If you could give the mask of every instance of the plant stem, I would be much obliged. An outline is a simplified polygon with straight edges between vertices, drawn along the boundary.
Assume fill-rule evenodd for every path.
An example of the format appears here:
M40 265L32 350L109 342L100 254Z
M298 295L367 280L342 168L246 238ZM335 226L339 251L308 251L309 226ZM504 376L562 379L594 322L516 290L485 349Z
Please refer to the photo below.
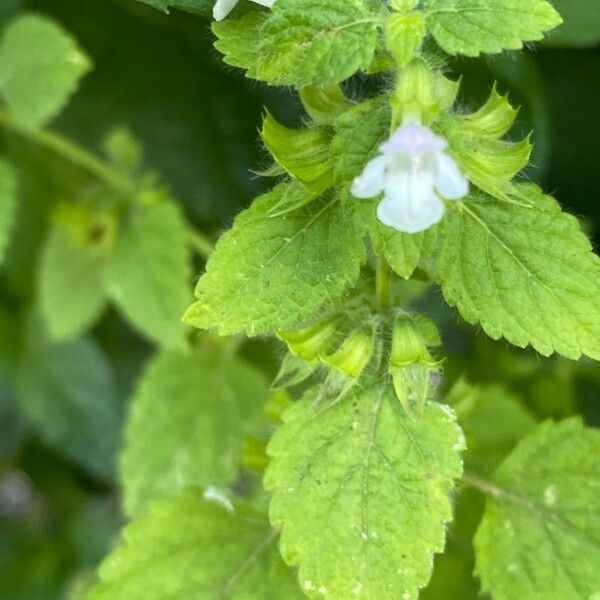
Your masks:
M201 233L195 230L189 229L188 232L188 239L189 243L196 252L201 256L206 259L210 257L214 250L214 246L208 237Z
M93 154L82 148L59 134L43 129L34 128L18 123L6 111L0 110L0 124L8 129L29 140L53 151L67 159L74 164L85 170L116 191L129 196L134 194L134 187L128 179L109 167Z
M129 197L135 196L135 186L130 180L113 169L96 156L68 139L54 132L39 128L34 128L24 125L13 119L9 113L0 109L0 125L28 140L51 150L92 175L115 191ZM190 229L188 233L188 242L200 256L207 258L211 255L214 249L212 242L204 234Z
M379 257L377 262L376 279L376 300L378 309L384 311L389 309L391 305L390 272L389 266L387 262L384 258Z
M488 481L471 474L465 473L462 479L468 485L487 495L490 495L497 498L505 495L505 490Z

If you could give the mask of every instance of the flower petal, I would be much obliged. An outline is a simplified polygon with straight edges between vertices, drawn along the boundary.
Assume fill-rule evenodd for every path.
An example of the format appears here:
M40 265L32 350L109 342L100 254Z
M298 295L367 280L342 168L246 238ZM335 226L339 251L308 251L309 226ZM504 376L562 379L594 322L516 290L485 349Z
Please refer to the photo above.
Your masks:
M469 190L469 183L460 170L455 160L448 155L444 154L439 154L436 159L435 170L435 187L441 196L449 200L455 200L466 196Z
M391 178L386 182L385 196L378 206L377 211L378 218L382 223L399 231L412 234L424 231L441 220L445 210L444 202L433 192L433 179L426 173L417 174L411 173L405 173Z
M215 20L219 21L224 19L233 9L237 5L238 0L217 0L214 6L213 11L213 16Z
M253 0L253 2L266 7L272 7L275 3L276 0Z
M412 155L419 155L442 152L448 147L448 143L445 138L435 134L428 128L413 122L408 122L397 129L391 137L378 148L384 154L395 154L404 153Z
M357 198L366 199L375 197L383 191L386 165L387 159L383 156L378 156L367 164L362 174L354 179L351 190L352 195Z

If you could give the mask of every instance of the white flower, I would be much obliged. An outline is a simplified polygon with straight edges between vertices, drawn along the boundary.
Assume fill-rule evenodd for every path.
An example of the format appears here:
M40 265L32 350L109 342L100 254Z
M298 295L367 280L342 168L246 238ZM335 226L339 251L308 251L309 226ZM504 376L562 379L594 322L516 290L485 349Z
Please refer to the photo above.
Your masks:
M239 0L217 0L215 6L214 4L213 13L214 19L218 21L223 20L235 7ZM256 3L268 7L272 7L276 0L251 0Z
M427 229L441 220L445 210L444 200L456 200L465 196L469 189L469 184L456 163L445 151L448 147L448 142L425 127L412 121L401 126L388 140L379 147L380 155L369 162L361 175L354 180L351 191L355 197L365 199L372 198L383 192L384 196L377 209L378 219L384 224L406 233L416 233Z

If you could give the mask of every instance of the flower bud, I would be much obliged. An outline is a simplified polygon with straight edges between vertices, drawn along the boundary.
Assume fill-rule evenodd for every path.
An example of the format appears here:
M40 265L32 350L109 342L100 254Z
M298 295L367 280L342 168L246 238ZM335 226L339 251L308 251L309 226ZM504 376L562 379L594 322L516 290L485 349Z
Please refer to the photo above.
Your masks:
M356 330L347 337L339 348L332 354L325 356L321 356L320 360L327 365L336 369L351 378L358 378L370 361L373 355L375 346L375 341L373 335L361 330Z
M420 415L433 389L431 375L435 372L430 366L422 364L414 364L400 367L390 367L390 372L396 396L409 416L414 418Z
M311 361L328 352L330 349L337 331L337 319L331 318L317 323L309 327L298 330L286 331L280 331L277 336L286 343L293 354L299 356L307 361Z
M459 83L451 81L438 72L433 72L423 60L415 59L401 72L396 89L391 99L393 110L393 128L408 120L427 123L435 119L441 111L446 110L453 105L459 90Z

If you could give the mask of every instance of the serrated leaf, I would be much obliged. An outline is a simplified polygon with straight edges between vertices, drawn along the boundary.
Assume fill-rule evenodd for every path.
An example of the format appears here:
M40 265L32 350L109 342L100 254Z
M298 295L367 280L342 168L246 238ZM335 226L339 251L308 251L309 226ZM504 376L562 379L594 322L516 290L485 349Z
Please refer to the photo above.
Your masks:
M202 500L201 491L187 493L175 499L164 500L153 505L150 514L126 527L123 534L123 541L100 567L101 583L86 596L86 600L133 600L145 598L196 598L204 600L300 600L304 597L292 572L285 567L278 555L276 545L276 534L270 529L262 516L241 505L236 505L232 512L218 503Z
M523 348L529 345L546 357L555 352L576 360L583 354L600 359L600 259L593 253L589 241L581 231L576 218L561 212L556 202L531 186L519 186L519 194L530 199L530 206L497 201L485 196L470 197L467 201L451 205L445 221L437 262L437 279L449 304L457 307L462 316L470 323L480 323L487 334L495 340L503 337L513 344Z
M223 54L223 60L226 64L246 70L246 76L254 79L258 78L257 68L261 38L260 31L269 14L259 10L253 10L237 18L230 17L222 21L215 21L212 25L212 29L218 39L213 46Z
M270 210L279 203L287 187L283 184L256 200L253 206L237 218L232 229L220 239L196 290L197 302L187 311L185 319L188 324L201 328L216 328L223 335L245 331L252 336L279 329L289 329L298 322L311 318L323 306L340 298L349 287L357 281L361 264L365 259L365 249L356 234L351 218L341 207L337 199L325 196L291 213L275 217L269 216Z
M57 341L76 337L92 325L102 312L106 304L107 298L103 275L103 271L107 258L104 251L95 247L76 244L71 240L65 228L55 226L50 232L40 259L40 306L50 337Z
M326 405L316 400L320 390L312 390L283 414L284 423L267 447L272 460L265 477L265 487L273 493L270 514L272 524L283 529L279 548L286 563L300 566L300 582L309 598L331 597L337 599L360 597L382 600L415 599L431 575L434 554L444 548L444 524L453 516L449 496L462 470L460 455L463 437L451 411L438 404L427 404L420 419L413 420L403 411L390 386L378 381L357 387L346 397Z
M139 515L151 501L164 496L176 495L190 486L225 485L233 483L240 471L244 436L261 433L262 412L269 395L267 383L261 373L238 359L213 352L199 351L178 352L173 351L160 354L150 365L141 379L136 393L132 401L121 464L125 511L130 516Z
M0 159L0 266L4 260L14 222L17 205L17 176L15 170L7 161Z
M358 71L367 69L374 55L377 39L377 24L380 18L370 11L362 0L278 0L260 32L261 38L257 73L259 78L273 85L288 85L303 86L342 82Z
M106 269L106 281L109 294L133 325L155 342L167 348L182 347L184 330L180 319L189 301L191 276L186 227L177 205L167 202L142 209L141 214L135 214L116 244L112 258Z
M26 15L16 19L7 26L0 47L0 92L14 117L22 123L31 126L42 126L57 115L77 88L79 81L91 68L91 62L72 37L59 26L49 19L35 15Z
M449 54L462 54L475 57L482 53L497 53L503 50L517 50L523 47L524 42L541 40L546 32L560 25L562 20L554 8L545 0L426 0L424 6L428 28L440 47Z
M18 401L25 415L47 441L81 464L93 474L104 479L113 478L116 454L120 441L120 403L117 393L112 369L104 353L94 340L86 337L64 343L50 343L44 335L44 331L37 320L32 320L29 327L24 356L18 372Z
M498 469L491 484L474 482L490 494L482 522L475 537L476 569L485 590L491 592L495 600L512 600L518 598L543 598L547 600L563 600L567 598L586 600L593 599L600 589L600 477L597 464L600 453L600 431L583 427L579 418L558 423L546 422L525 439Z

